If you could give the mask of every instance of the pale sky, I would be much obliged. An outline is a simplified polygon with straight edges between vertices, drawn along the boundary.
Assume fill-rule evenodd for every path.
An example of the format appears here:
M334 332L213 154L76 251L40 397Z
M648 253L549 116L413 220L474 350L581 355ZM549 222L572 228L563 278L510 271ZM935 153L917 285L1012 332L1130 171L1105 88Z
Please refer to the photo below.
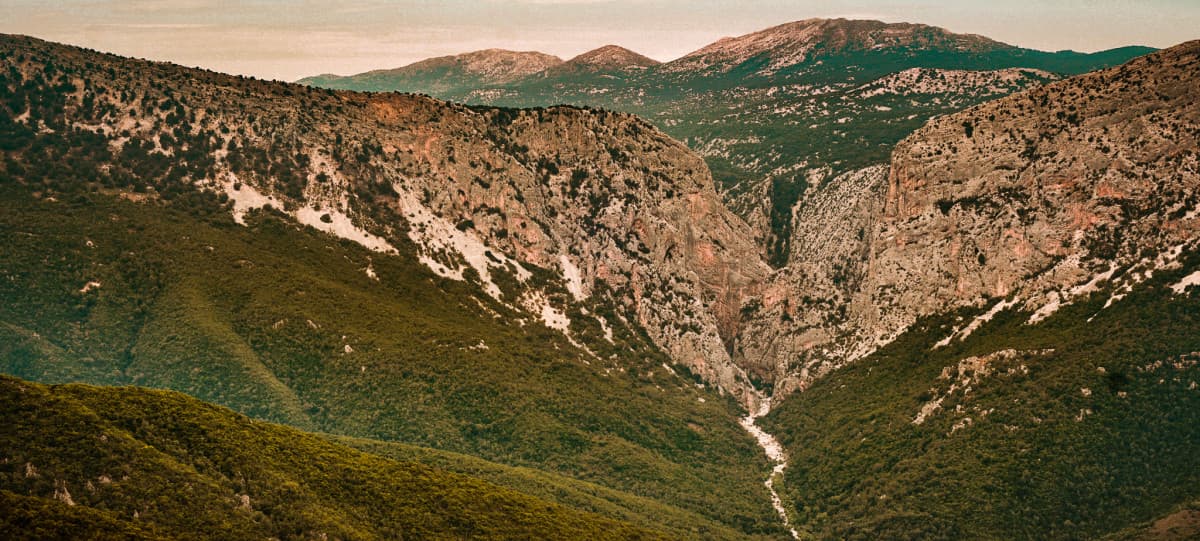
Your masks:
M0 33L24 34L120 54L273 79L291 80L320 73L346 74L404 65L425 58L493 47L520 50L538 50L566 58L611 42L666 62L725 36L738 35L790 21L814 17L842 17L931 24L957 32L981 34L1011 44L1039 49L1092 51L1126 45L1165 47L1200 37L1200 0L674 0L352 0L338 3L309 0L252 0L240 2L213 0L0 0Z

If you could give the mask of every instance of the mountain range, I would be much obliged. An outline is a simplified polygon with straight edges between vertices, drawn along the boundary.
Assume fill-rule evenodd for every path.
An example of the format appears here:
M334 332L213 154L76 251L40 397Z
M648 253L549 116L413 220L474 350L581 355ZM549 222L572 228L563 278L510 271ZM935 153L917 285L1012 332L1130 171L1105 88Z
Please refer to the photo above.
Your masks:
M8 528L23 532L94 532L97 537L191 538L200 530L258 537L367 539L396 537L781 539L786 538L1187 538L1200 530L1197 307L1200 177L1199 41L1155 52L1133 47L1091 55L1037 52L922 25L810 19L722 41L664 65L613 46L563 62L544 54L495 52L431 60L386 73L285 84L124 58L18 36L0 37L0 235L0 364L5 450L0 488ZM390 82L427 95L317 88Z
M1021 48L975 35L958 34L928 25L840 19L811 19L784 24L742 36L722 39L672 61L655 65L628 51L618 56L620 61L564 72L559 65L547 66L539 73L507 69L509 55L530 53L483 51L461 55L459 63L482 62L491 76L459 76L457 86L431 82L421 70L406 74L426 62L394 70L341 77L301 78L301 84L351 90L418 92L461 103L527 107L567 104L598 107L638 114L705 157L727 204L754 228L758 244L773 267L791 264L790 249L793 215L807 205L808 188L850 171L885 162L893 146L928 119L1055 79L1117 65L1154 50L1146 47L1124 47L1095 53L1045 52ZM603 55L609 46L580 56Z

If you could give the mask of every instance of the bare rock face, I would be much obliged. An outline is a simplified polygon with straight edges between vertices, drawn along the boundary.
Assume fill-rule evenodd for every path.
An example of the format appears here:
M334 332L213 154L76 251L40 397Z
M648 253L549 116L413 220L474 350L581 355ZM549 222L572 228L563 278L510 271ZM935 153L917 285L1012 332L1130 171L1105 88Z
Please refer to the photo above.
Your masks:
M739 333L741 304L770 273L761 260L748 226L724 207L701 158L635 116L566 108L525 111L483 109L429 119L445 105L429 100L371 95L372 106L384 108L403 100L375 120L385 124L379 142L419 154L424 164L422 174L405 177L394 185L400 194L422 194L420 204L441 219L457 224L470 223L466 231L517 262L558 271L577 302L602 290L634 308L640 324L671 357L705 379L749 401L755 396L742 370L732 362L728 349ZM425 125L427 133L412 132L412 125ZM428 254L443 261L446 254Z
M1198 225L1195 214L1200 177L1196 161L1200 128L1199 43L1193 42L1108 70L1057 83L936 120L901 143L894 154L881 227L876 233L870 277L864 291L878 308L878 335L893 333L917 317L949 306L980 305L1016 295L1029 310L1068 300L1059 291L1086 282L1094 276L1194 238Z
M968 306L991 309L980 318L1009 308L1030 311L1033 325L1067 303L1106 284L1118 285L1138 280L1139 273L1169 264L1200 235L1200 42L1191 42L1114 68L1041 87L934 120L899 144L889 168L861 170L857 181L832 181L797 215L791 266L777 274L761 299L763 311L745 324L745 357L769 359L774 366L752 367L786 374L775 383L777 396L805 385L825 369L855 360L896 337L920 317ZM827 302L793 304L802 292ZM944 342L974 330L969 323ZM795 327L774 321L786 314Z

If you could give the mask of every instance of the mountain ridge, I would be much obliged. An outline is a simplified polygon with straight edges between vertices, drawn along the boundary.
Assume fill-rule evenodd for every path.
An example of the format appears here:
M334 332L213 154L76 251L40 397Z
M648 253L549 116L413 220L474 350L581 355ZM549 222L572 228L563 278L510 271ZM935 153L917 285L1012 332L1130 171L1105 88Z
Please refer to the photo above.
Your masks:
M956 48L960 50L975 52L1017 48L982 36L970 34L956 34L942 28L922 24L904 23L885 23L881 21L819 18L785 23L741 36L724 38L668 63L666 69L673 72L693 71L714 69L726 72L756 57L767 55L769 61L760 74L771 75L778 69L811 61L814 54L844 53L853 50L893 48Z
M320 86L333 82L322 79L330 77L345 79L375 75L390 75L421 66L460 62L468 58L493 56L497 53L545 58L548 65L541 71L564 67L573 61L588 60L594 55L615 53L629 61L625 66L653 67L660 66L669 72L683 72L714 68L709 62L719 61L726 64L741 64L753 57L774 52L786 58L771 63L786 66L806 61L806 54L818 49L825 52L877 48L952 48L979 53L1001 50L1034 51L975 34L952 32L944 28L926 24L902 22L894 23L865 19L827 18L811 18L784 23L739 36L726 36L674 59L663 62L651 59L619 45L608 44L593 49L565 61L552 55L535 51L518 52L494 48L426 59L396 68L381 68L353 75L324 74L298 79L296 83ZM1086 53L1065 49L1050 52L1036 51L1043 54L1077 56L1116 54L1126 50L1141 54L1156 49L1134 45L1128 45ZM507 84L538 72L523 69L511 71L483 85Z
M297 83L348 88L364 84L378 90L387 87L391 90L400 90L404 88L391 88L398 85L425 89L432 92L449 92L464 88L508 83L520 78L563 64L563 60L559 57L535 51L514 51L496 48L491 48L459 54L430 58L396 68L377 69L355 75L321 75L299 79Z

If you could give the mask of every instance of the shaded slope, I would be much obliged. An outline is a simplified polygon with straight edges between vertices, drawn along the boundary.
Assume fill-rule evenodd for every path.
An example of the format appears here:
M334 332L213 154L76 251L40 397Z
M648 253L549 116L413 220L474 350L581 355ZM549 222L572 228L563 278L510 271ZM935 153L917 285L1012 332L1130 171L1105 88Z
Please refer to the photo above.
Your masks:
M642 496L610 489L596 482L581 481L531 468L508 466L461 454L399 443L340 436L333 436L335 442L376 455L403 461L417 462L483 480L533 496L558 503L577 510L590 512L650 529L659 529L680 537L699 537L708 539L741 538L746 537L734 530L717 525L701 515Z

